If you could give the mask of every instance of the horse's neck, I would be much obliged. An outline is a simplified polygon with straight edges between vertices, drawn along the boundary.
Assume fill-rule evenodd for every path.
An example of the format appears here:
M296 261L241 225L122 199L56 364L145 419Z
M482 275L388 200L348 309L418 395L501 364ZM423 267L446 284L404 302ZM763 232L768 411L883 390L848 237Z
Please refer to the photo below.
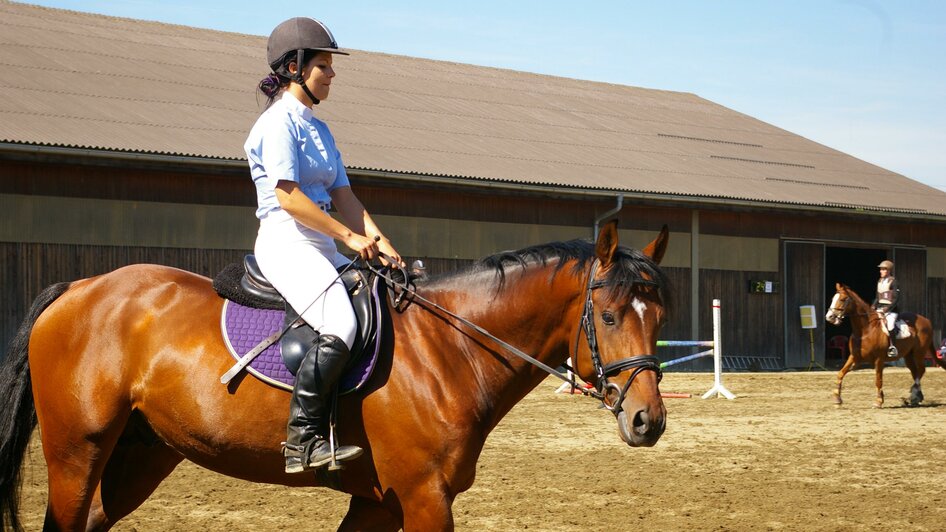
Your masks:
M567 358L571 334L578 325L580 301L579 283L561 271L550 284L548 271L514 271L507 274L505 287L497 292L491 278L455 280L430 286L424 295L457 315L469 320L495 336L551 367L559 366ZM547 373L513 354L502 345L452 318L430 319L432 314L443 315L438 311L417 310L412 316L416 321L415 326L431 344L448 348L431 354L430 369L439 373L444 381L457 386L466 386L479 396L469 404L490 410L479 414L486 417L491 429L520 400L547 377ZM563 318L575 314L574 318Z
M872 321L873 312L869 305L857 295L849 291L849 297L853 307L853 311L850 316L850 320L853 332L860 335L869 331Z

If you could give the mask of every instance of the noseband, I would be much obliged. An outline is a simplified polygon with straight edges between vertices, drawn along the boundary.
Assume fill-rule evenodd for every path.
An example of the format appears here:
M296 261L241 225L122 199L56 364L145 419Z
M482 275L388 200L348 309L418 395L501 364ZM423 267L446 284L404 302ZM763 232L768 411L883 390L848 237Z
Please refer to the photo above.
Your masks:
M576 337L575 350L576 358L579 339L582 330L584 330L596 378L595 388L598 393L595 397L601 400L603 407L610 411L616 416L623 410L622 404L625 396L634 379L642 372L646 370L655 371L658 384L662 378L659 359L654 355L650 354L631 356L606 364L602 363L594 321L594 305L592 296L595 289L605 286L605 282L594 279L601 261L595 258L588 279L584 309L581 319L581 326ZM610 382L609 378L620 373L632 369L632 373L622 387ZM610 389L616 391L619 396L610 406L605 400ZM636 284L656 284L651 281L637 280Z
M839 296L837 300L841 309L836 309L834 305L829 308L829 312L835 320L839 322L845 318L849 298L847 297L841 298Z

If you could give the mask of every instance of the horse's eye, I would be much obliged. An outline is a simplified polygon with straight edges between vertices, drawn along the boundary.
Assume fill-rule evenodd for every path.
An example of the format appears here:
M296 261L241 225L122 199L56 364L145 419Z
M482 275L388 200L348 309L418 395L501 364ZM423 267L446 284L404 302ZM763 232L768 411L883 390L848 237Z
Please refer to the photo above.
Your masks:
M607 325L614 325L615 321L613 313L609 311L604 311L601 316L602 322Z

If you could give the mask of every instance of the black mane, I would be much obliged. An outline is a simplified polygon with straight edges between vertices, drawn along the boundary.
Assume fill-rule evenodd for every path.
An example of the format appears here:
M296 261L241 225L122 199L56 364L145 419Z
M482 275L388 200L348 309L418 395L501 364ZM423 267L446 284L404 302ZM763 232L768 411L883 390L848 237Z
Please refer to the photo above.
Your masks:
M514 251L504 251L484 258L475 263L468 269L449 274L441 279L448 277L452 279L460 275L483 271L494 271L498 278L498 290L503 288L507 270L516 267L524 268L531 264L546 265L549 261L558 260L552 274L557 274L567 263L572 262L573 273L579 274L587 268L596 256L594 244L587 240L576 239L564 242L554 242L532 246ZM628 298L635 284L654 285L664 293L670 286L667 277L653 261L638 250L619 245L615 252L614 263L603 280L603 286L609 289L613 298L621 300ZM669 298L663 297L666 303Z

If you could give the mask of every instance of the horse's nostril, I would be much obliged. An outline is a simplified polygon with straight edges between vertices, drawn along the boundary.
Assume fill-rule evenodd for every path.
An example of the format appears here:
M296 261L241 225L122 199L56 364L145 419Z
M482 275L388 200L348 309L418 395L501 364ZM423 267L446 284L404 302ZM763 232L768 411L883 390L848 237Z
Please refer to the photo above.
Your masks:
M647 432L649 423L649 416L645 410L639 410L633 418L632 423L633 429L636 434L641 435L645 434Z

